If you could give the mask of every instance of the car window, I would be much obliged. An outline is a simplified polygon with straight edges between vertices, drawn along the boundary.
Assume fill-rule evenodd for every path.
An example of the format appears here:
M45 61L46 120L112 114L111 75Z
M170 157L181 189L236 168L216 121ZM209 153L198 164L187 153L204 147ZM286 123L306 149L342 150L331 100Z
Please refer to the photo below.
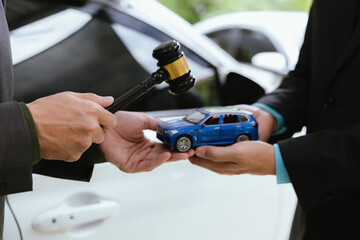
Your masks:
M275 47L269 38L263 33L259 31L252 30L244 28L231 28L218 31L206 34L220 46L237 60L239 61L251 63L252 57L258 53L263 52L275 52L277 51Z
M243 122L247 122L250 120L245 116L240 114L239 117L242 123Z
M238 123L239 121L238 116L235 114L225 114L224 117L224 121L223 119L224 124L229 124Z
M212 116L205 121L205 125L218 125L219 123L220 115L214 115Z

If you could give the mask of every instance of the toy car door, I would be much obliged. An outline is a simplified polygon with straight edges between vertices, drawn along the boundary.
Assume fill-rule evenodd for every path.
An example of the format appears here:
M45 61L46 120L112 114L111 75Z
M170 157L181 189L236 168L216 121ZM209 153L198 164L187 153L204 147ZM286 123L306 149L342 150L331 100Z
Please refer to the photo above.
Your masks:
M198 144L204 144L214 142L218 142L220 137L220 127L219 123L220 119L220 115L214 115L212 116L211 116L200 125L198 132Z
M220 137L222 142L234 142L237 136L243 132L243 127L239 119L238 115L234 114L224 114L223 119L223 123L221 126Z

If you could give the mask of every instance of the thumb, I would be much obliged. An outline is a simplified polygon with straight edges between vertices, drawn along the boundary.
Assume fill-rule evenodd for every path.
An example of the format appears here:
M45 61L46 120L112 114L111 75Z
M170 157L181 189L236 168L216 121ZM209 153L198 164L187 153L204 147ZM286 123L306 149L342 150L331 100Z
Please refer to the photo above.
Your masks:
M200 146L202 147L198 147L195 152L195 155L202 158L211 160L217 162L226 162L225 153L226 155L227 151L226 147L222 147L206 146Z

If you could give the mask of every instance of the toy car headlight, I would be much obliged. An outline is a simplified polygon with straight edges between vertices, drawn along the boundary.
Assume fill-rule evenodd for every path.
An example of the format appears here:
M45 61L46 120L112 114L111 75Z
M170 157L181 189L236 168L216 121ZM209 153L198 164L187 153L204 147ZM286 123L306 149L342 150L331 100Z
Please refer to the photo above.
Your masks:
M166 130L165 133L170 134L170 135L178 133L178 131L176 130Z

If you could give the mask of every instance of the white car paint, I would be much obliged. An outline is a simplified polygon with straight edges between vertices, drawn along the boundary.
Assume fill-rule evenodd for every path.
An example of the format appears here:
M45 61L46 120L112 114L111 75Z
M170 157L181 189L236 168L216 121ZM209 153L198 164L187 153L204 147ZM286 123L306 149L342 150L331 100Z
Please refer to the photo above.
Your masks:
M120 171L114 166L108 163L96 165L92 179L90 183L58 179L34 174L34 191L7 196L22 229L22 235L29 240L56 240L79 239L96 240L139 239L167 240L200 239L213 240L226 239L231 240L242 239L257 240L272 239L276 240L287 239L290 229L296 198L291 184L277 185L275 176L256 176L248 175L232 176L220 175L190 164L187 160L163 165L151 172L132 174L127 174ZM4 240L15 240L19 239L14 231L14 221L5 221ZM104 202L111 204L106 207L114 211L98 215L93 213L104 211ZM154 131L146 131L144 135L157 142ZM6 209L6 219L12 219L8 209ZM81 214L88 215L87 219L81 218ZM78 223L83 220L83 224Z
M255 30L264 33L271 41L279 53L283 54L287 62L287 71L291 70L295 67L298 57L300 48L302 44L308 17L308 12L280 11L245 11L243 12L239 12L224 14L209 18L194 24L194 26L200 33L205 34L225 29L233 28L237 28Z

